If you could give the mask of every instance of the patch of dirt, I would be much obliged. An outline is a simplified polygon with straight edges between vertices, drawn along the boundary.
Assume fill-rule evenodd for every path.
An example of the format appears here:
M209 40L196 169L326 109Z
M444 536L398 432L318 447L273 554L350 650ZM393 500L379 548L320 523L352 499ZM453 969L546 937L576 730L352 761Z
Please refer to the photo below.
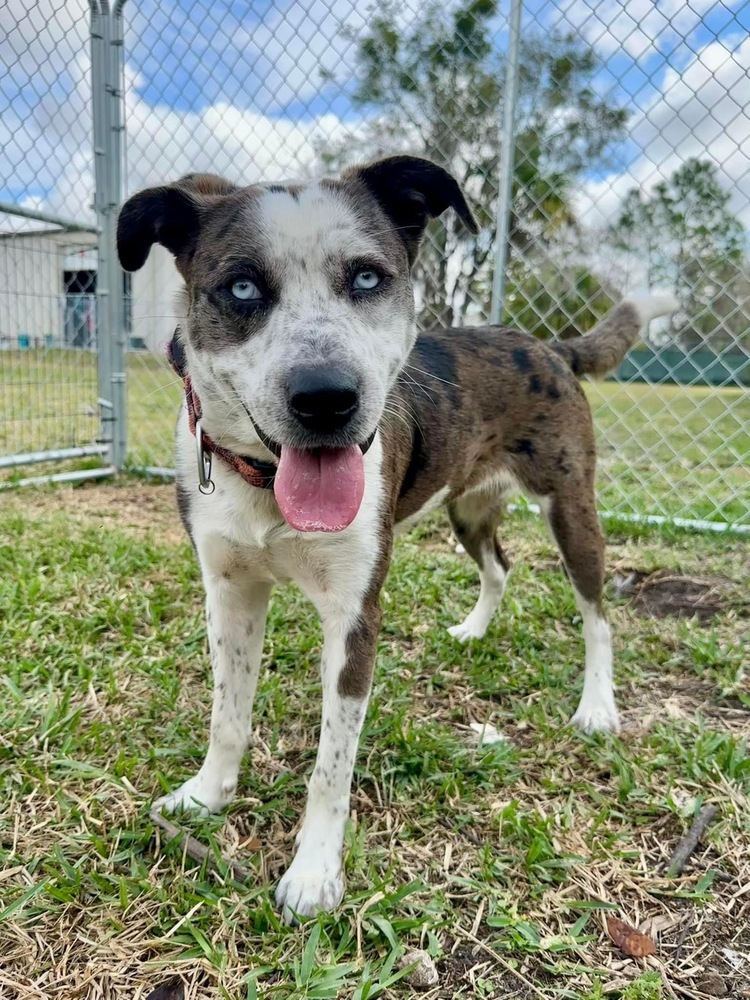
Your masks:
M497 957L478 938L474 937L474 944L447 940L445 948L445 954L438 960L439 986L436 992L430 995L441 1000L466 995L481 996L484 991L480 992L483 980L491 981L492 991L489 996L501 996L510 1000L531 1000L535 995L533 987L525 985L526 976L515 974L511 971L498 975L498 966Z
M683 575L671 569L662 569L649 573L634 569L625 571L625 576L615 577L614 584L616 596L628 598L637 612L647 617L660 617L697 618L702 623L708 623L718 614L733 605L727 593L733 581L721 576L701 576Z
M687 677L677 674L662 674L657 686L640 686L633 694L622 714L624 726L630 738L636 738L651 729L656 722L667 720L684 722L694 720L698 714L710 725L718 731L733 731L741 738L750 733L750 709L733 697L718 698L715 684L692 677Z
M152 537L168 544L179 544L187 539L177 509L174 485L127 480L102 484L90 484L74 487L59 487L53 490L26 492L20 490L3 498L5 503L17 505L24 515L58 513L63 513L78 525L112 527L134 532L143 537Z
M76 509L82 514L105 521L112 521L116 526L154 534L168 543L178 543L186 538L177 510L174 485L169 484L129 483L124 485L88 488L76 491Z

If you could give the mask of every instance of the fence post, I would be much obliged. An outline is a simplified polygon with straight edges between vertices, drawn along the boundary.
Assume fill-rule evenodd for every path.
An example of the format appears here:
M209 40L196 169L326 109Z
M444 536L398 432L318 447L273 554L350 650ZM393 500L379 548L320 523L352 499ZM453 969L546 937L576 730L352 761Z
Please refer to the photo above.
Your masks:
M114 10L110 16L107 53L108 137L109 160L108 169L108 210L107 215L109 239L111 329L112 339L112 397L114 408L113 463L119 470L124 467L127 455L127 332L125 326L124 275L116 253L116 230L118 213L123 197L123 53L122 7L125 0L116 0ZM103 9L109 0L101 0Z
M91 19L92 97L95 176L95 204L98 233L97 295L97 339L99 399L103 441L108 445L110 462L119 470L124 466L127 448L126 403L126 332L124 326L123 278L116 254L116 220L122 194L122 131L121 90L122 36L119 3L114 24L107 0L89 0Z
M112 378L111 340L109 308L108 272L106 230L106 94L105 59L109 17L101 11L98 0L89 0L90 16L92 111L94 165L94 198L98 236L97 241L96 319L97 341L98 395L102 443L107 445L109 463L114 465L113 442L114 405L111 397Z
M508 47L505 72L503 111L500 137L501 141L499 168L500 182L496 216L496 238L493 271L490 323L497 326L501 322L504 300L511 210L512 206L515 140L515 119L520 48L520 34L523 0L511 0Z

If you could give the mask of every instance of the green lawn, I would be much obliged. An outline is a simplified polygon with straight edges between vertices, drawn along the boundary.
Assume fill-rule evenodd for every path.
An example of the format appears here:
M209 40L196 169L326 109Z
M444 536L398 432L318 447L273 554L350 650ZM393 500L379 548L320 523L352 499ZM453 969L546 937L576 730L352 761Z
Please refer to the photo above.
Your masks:
M585 384L598 434L599 491L600 507L622 513L651 513L750 524L750 390L738 388L688 387L672 385L651 386L638 383L591 382Z
M179 528L170 489L126 480L114 485L6 494L0 507L0 795L0 995L4 1000L143 999L166 978L179 974L191 1000L413 997L413 988L395 978L402 953L418 946L434 956L440 980L428 998L492 997L654 1000L664 997L746 996L750 985L750 816L749 689L742 667L748 636L747 555L732 537L650 533L639 539L619 529L609 538L608 567L623 574L633 569L724 579L725 608L711 621L641 618L627 601L610 598L624 730L621 737L583 737L566 726L581 687L581 626L555 550L529 515L514 515L503 530L514 565L508 596L484 642L457 646L444 630L467 612L477 590L471 563L454 554L444 520L434 518L399 541L384 596L385 615L375 687L357 763L347 844L347 897L339 911L292 930L281 925L272 904L273 888L289 859L316 745L319 705L317 669L321 633L308 607L293 588L281 588L274 598L256 709L254 739L242 773L238 800L222 818L181 820L220 859L218 874L194 862L152 828L148 802L197 768L205 747L210 703L201 588L194 557ZM720 815L678 879L661 870L704 800L719 805ZM626 958L602 929L609 912L654 936L658 955L648 960ZM478 749L470 723L492 723L508 740ZM245 882L229 876L224 860L240 861L252 874Z
M599 492L601 509L624 514L643 513L750 524L750 390L606 383L586 384L599 434ZM90 353L57 351L0 352L0 454L93 442L99 433L97 416L96 357ZM128 358L128 409L129 462L133 466L172 466L172 428L181 392L180 383L163 358L133 353Z

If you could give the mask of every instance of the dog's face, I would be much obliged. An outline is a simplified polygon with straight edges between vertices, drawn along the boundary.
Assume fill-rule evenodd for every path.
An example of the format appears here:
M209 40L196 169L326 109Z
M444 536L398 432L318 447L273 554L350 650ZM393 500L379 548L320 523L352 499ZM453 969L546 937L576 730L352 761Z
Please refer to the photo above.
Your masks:
M477 228L460 188L449 174L427 161L411 157L394 157L346 172L340 179L297 185L255 185L241 189L210 175L192 175L172 185L140 192L124 205L118 224L118 249L124 269L136 270L144 263L155 241L171 250L186 284L188 306L187 347L190 375L203 401L221 401L223 413L232 414L231 438L252 443L256 434L274 453L366 450L381 418L388 394L416 338L411 267L427 221L452 206L472 232Z

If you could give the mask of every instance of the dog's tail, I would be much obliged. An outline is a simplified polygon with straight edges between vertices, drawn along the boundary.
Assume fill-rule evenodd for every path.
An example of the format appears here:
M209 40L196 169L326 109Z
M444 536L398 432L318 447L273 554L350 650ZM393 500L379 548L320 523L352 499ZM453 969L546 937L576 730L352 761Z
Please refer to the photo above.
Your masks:
M602 376L616 368L627 352L637 340L642 329L652 319L673 313L679 307L676 299L669 293L635 295L622 301L610 311L591 333L585 336L555 343L549 346L569 365L575 375L587 375Z

